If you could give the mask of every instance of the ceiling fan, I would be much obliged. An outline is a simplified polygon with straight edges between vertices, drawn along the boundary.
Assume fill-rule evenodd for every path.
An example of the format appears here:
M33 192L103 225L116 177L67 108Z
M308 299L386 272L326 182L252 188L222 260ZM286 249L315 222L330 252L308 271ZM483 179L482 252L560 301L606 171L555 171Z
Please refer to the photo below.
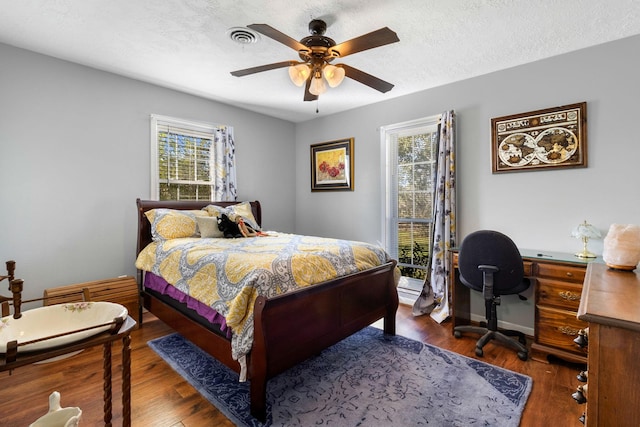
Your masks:
M301 61L284 61L230 72L234 76L239 77L279 68L289 67L289 75L293 83L299 86L305 85L304 101L318 100L318 96L326 91L325 80L331 88L338 86L346 76L379 91L384 93L392 89L394 85L346 64L331 64L335 59L366 50L400 41L396 33L386 27L363 35L338 44L329 37L324 36L327 26L323 20L315 19L308 24L311 35L298 41L266 24L252 24L248 27L297 51Z

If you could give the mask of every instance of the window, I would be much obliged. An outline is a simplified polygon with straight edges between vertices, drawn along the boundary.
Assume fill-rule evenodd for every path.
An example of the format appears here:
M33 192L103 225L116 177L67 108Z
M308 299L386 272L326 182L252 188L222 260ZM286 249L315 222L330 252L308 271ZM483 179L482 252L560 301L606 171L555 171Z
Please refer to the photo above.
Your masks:
M439 115L427 118L381 128L381 138L384 149L386 175L385 184L385 215L384 246L388 253L398 261L398 266L402 274L398 289L416 297L420 292L425 278L428 261L432 227L432 201L434 185L437 148L438 125Z
M194 122L168 117L151 115L151 198L155 200L215 200L223 200L215 197L216 177L225 173L217 173L218 163L216 156L220 157L222 140L226 137L232 135L232 129L225 126Z

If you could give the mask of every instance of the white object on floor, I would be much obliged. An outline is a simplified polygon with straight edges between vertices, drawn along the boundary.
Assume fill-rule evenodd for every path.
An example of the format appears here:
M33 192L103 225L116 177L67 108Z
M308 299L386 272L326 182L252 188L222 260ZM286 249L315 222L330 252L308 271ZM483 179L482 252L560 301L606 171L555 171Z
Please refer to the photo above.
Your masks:
M49 396L49 412L34 422L28 427L77 427L82 413L81 409L78 407L71 407L61 408L60 403L60 396L59 392L55 391Z

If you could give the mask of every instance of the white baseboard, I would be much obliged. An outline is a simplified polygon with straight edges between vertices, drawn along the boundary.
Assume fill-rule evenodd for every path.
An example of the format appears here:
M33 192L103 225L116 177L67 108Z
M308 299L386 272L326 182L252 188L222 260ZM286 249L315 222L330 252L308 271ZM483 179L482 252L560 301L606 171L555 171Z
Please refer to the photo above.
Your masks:
M529 337L533 337L535 334L533 327L527 327L509 322L502 321L498 320L498 327L502 329L507 329L520 331ZM409 292L402 289L398 289L398 293L399 303L404 305L413 306L419 295L420 294ZM484 316L479 315L471 313L471 320L478 323L486 320Z
M418 293L413 294L415 293L405 291L401 289L398 289L398 295L399 303L405 305L413 306L419 295Z

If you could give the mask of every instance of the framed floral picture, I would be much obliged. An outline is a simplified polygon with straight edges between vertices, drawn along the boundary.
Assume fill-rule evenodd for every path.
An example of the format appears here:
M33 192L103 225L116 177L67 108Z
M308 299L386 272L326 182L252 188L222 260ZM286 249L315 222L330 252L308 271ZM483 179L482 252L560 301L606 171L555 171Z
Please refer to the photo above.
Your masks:
M586 117L586 102L574 104L491 119L492 135L492 173L533 170L545 170L561 168L587 167L587 140Z
M312 144L310 148L311 160L311 191L338 191L342 190L349 191L353 191L354 185L354 155L353 151L354 143L354 138L349 138L321 143Z

